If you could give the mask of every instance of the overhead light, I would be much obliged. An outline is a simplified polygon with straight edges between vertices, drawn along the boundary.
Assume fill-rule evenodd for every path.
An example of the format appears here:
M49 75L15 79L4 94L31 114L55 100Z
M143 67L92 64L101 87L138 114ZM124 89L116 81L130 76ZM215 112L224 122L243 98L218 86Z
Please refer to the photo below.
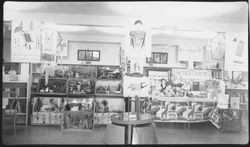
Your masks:
M8 2L8 1L4 3L4 11L7 10L17 11L22 10L28 10L37 9L42 7L43 3L35 2L10 2L12 1Z
M62 25L50 23L44 23L43 28L49 28L54 29L59 32L74 32L81 31L85 31L89 29L89 27L85 26L68 25Z
M177 19L176 20L180 19L182 20L209 17L221 15L226 13L230 13L241 9L242 7L242 3L232 2L233 3L227 2L226 3L220 2L216 3L208 2L201 2L203 3L197 2L151 2L111 2L109 3L108 4L109 8L115 12L128 16L133 17L138 17L148 18L152 20L164 20L162 19L169 21L173 19Z
M120 35L124 35L125 33L125 29L124 28L116 27L91 27L98 31L106 33L115 34Z
M178 36L189 38L193 38L206 39L210 39L214 37L214 35L215 37L217 33L215 32L204 31L203 33L203 31L199 32L195 31L197 32L193 31L177 31L176 34Z

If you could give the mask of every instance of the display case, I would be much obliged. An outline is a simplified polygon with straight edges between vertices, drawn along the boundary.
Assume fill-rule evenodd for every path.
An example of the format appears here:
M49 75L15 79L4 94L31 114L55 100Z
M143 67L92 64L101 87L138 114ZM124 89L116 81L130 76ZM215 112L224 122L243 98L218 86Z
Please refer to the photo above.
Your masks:
M63 132L68 131L92 131L94 127L94 106L95 108L94 99L92 98L66 98L64 102L64 106L62 118L61 129Z
M69 64L70 68L67 72L69 76L70 79L96 79L97 74L96 67L83 65L70 65Z
M67 91L67 79L65 78L49 78L46 85L45 82L46 84L46 80L45 78L41 78L40 80L39 78L38 93L43 94L65 94L67 93L66 89Z
M220 82L214 81L212 79L211 83L208 79L211 79L211 71L207 70L201 70L197 69L193 70L185 69L173 69L169 71L148 71L148 75L150 79L150 83L151 87L149 93L149 98L148 102L151 106L150 110L155 122L178 122L189 123L202 122L209 121L212 113L216 106L217 100L216 96L218 91L214 89L220 89Z
M119 67L117 66L98 66L97 69L97 79L112 79L121 80L122 78L121 71Z
M96 88L95 92L97 96L99 94L104 95L116 95L121 96L122 94L123 89L122 85L122 81L118 80L110 80L100 79L102 80L97 80L96 83Z

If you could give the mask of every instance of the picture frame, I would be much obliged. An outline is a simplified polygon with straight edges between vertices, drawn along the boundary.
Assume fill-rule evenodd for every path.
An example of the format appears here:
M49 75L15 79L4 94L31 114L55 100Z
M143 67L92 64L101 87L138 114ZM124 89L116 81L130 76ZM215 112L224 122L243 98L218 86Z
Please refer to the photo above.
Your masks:
M101 54L100 50L78 50L78 54L77 59L79 61L100 61L100 54Z

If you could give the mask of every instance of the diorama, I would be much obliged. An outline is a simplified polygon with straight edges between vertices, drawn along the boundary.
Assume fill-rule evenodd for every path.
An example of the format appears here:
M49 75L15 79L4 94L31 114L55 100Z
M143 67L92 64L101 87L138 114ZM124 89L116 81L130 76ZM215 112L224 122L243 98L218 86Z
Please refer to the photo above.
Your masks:
M96 94L122 94L123 89L122 84L120 80L99 80L97 81L96 82Z
M93 98L69 98L64 101L64 106L63 117L61 127L62 127L62 131L65 130L91 130L93 129L94 119L94 107L95 107L94 103Z
M38 87L39 91L37 92L44 93L66 93L66 91L67 79L55 78L50 78L49 77L48 82L49 83L45 84L45 80L43 77L41 80L40 78L39 85L39 89Z
M111 122L111 118L109 118L113 115L123 113L125 108L124 100L119 98L118 99L114 98L97 98L99 99L95 99L95 105L94 122L96 124L110 124Z
M97 79L114 79L121 80L122 78L120 68L115 66L101 66L97 67Z
M69 84L68 89L69 94L94 94L95 92L95 81L90 79L72 79L67 83Z

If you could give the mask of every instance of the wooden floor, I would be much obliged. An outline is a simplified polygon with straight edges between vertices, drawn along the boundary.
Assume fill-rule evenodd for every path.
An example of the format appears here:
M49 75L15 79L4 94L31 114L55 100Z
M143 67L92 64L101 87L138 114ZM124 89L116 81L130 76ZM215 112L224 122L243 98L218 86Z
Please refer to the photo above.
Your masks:
M224 132L220 132L210 123L191 124L190 129L189 129L182 124L176 124L172 123L168 124L164 123L156 123L156 130L159 144L244 144L248 143L249 134L245 132L232 133ZM54 144L103 144L103 139L106 127L104 126L100 127L96 127L93 132L61 132L60 127L52 127L30 126L26 127L21 125L22 126L17 126L16 136L14 136L9 132L3 132L2 138L3 144L10 145L14 144L18 145L27 144L27 145L32 144L47 144L45 145Z

